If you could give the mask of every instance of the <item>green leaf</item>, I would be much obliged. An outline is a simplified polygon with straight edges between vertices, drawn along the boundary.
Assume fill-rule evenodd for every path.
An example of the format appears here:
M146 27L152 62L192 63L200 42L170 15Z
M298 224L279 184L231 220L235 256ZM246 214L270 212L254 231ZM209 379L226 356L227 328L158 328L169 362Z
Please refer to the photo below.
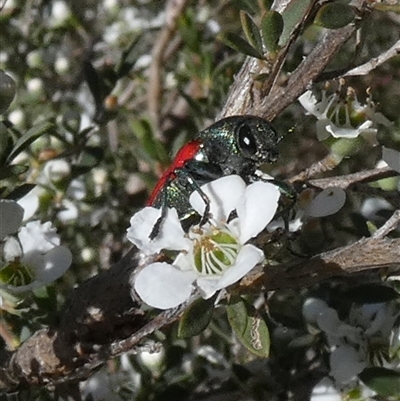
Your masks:
M16 85L13 79L7 74L2 70L0 70L0 114L4 113L8 109L14 98L16 93Z
M77 162L73 166L73 174L74 176L83 174L91 170L100 163L104 155L104 150L100 147L86 147L81 153Z
M273 2L273 0L259 0L259 5L261 9L261 11L267 11L271 9Z
M314 23L329 29L338 29L343 27L347 25L353 21L355 17L355 13L352 7L348 5L340 3L334 3L330 4L327 4L321 7L318 12L314 20Z
M257 2L254 0L235 0L235 4L236 8L240 10L244 10L248 12L249 13L255 13L259 12Z
M242 10L240 12L240 18L243 30L247 39L251 46L252 46L256 49L261 53L263 52L262 40L261 37L259 28L257 26L249 14Z
M284 26L284 22L281 14L275 11L267 11L264 15L261 21L261 26L263 37L264 43L268 50L273 53L277 51L278 49L279 40L283 31Z
M228 320L233 330L240 341L249 351L258 356L263 357L269 357L270 339L268 327L265 321L261 317L253 306L244 301L241 297L233 297L227 307Z
M178 333L178 337L183 338L193 337L193 336L197 335L207 328L212 318L213 314L214 307L215 297L205 300L201 298L192 303L188 309L185 312L179 322Z
M13 146L13 141L11 133L9 132L7 127L4 123L0 121L0 165L2 165L6 160Z
M191 51L195 53L199 53L200 49L201 42L201 38L199 30L196 24L196 17L192 12L187 12L180 17L178 21L179 31L181 35L182 39L185 44Z
M395 299L399 298L399 294L393 288L384 285L376 284L365 284L352 288L344 293L344 298L348 299L354 302L359 304L380 303L388 302Z
M282 13L283 21L284 19L284 28L280 40L279 45L282 47L287 43L292 33L296 26L300 24L303 20L304 16L310 5L313 0L295 0L290 2Z
M380 367L373 367L364 369L359 375L359 378L369 387L378 393L378 395L386 397L394 396L398 396L400 393L400 373L396 372L396 371Z
M218 35L218 39L223 42L230 47L239 52L255 58L262 59L264 58L262 53L261 53L242 38L239 36L231 32L225 32L227 33L222 33Z
M0 180L15 176L22 174L28 170L30 166L22 165L12 165L8 166L5 166L1 168L0 173Z
M162 143L155 138L150 122L144 119L139 120L134 120L132 123L132 130L146 154L149 158L149 162L156 160L164 164L168 164L170 161L167 153Z
M70 132L74 134L77 134L79 130L81 123L81 115L75 110L68 110L62 117L62 125Z
M36 184L33 184L25 183L13 189L13 191L7 195L7 199L15 200L16 201L22 198L34 188L36 187Z
M48 121L37 124L26 132L23 136L19 138L7 159L7 161L10 161L16 157L20 153L24 150L35 140L39 137L47 133L55 127L53 123Z
M132 42L128 48L122 52L121 58L116 68L116 74L118 78L121 78L128 74L139 57L140 52L138 47L142 42L143 35L139 34Z

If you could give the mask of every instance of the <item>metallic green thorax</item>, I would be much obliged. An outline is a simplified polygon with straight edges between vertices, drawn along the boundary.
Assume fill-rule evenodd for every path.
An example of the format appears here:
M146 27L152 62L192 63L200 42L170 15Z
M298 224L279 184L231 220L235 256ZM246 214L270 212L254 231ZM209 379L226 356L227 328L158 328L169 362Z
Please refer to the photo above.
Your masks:
M207 156L210 163L219 165L224 175L239 174L245 181L249 182L249 178L260 165L269 162L277 161L278 153L276 146L279 140L279 136L266 120L253 116L233 116L219 121L214 124L200 133L196 138L202 142L204 152Z
M264 163L276 161L278 154L276 146L280 139L277 133L266 120L253 116L234 116L220 120L198 134L190 144L198 143L198 150L192 158L184 162L182 167L169 170L167 177L163 176L161 189L152 194L151 206L158 207L167 206L176 208L183 224L186 229L194 223L199 220L199 216L191 207L188 200L191 193L196 190L200 192L200 186L223 176L234 174L240 175L246 182L250 182L254 177L255 170ZM175 159L173 165L183 164Z

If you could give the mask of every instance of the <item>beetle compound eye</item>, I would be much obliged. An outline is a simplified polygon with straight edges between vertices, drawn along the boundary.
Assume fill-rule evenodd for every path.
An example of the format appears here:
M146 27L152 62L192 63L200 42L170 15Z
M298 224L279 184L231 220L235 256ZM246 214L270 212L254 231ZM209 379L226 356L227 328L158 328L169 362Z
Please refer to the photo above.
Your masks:
M243 125L239 128L238 133L238 145L241 152L246 156L252 156L256 154L257 150L257 144L254 136L251 129L248 125Z

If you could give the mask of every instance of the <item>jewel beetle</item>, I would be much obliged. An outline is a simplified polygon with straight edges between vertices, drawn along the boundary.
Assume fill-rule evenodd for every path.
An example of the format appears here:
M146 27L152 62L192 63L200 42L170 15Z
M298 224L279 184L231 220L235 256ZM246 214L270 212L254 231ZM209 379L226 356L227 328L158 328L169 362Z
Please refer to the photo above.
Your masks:
M151 239L156 237L167 206L176 208L183 227L187 231L191 225L199 222L201 218L192 208L189 202L189 196L194 191L198 191L203 198L207 207L207 197L202 192L200 186L223 176L236 174L242 177L247 184L260 178L254 174L260 165L276 161L278 157L277 144L281 138L268 121L256 116L242 115L228 117L218 121L202 131L192 140L180 149L171 165L161 177L149 197L147 205L162 209L164 212L157 222L150 235ZM203 216L207 218L207 211Z

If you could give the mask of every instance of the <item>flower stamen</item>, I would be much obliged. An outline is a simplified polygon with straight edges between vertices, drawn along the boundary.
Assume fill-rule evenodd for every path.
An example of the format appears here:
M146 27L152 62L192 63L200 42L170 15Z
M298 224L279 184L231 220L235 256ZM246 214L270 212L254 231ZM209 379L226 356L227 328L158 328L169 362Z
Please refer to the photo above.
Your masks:
M17 259L10 263L0 270L0 282L17 287L27 285L34 281L35 277L34 271L30 266L24 265Z
M220 275L235 263L236 258L240 248L240 246L237 241L228 233L224 231L218 231L214 229L210 235L204 236L199 240L195 241L194 252L194 264L197 272L203 275Z

